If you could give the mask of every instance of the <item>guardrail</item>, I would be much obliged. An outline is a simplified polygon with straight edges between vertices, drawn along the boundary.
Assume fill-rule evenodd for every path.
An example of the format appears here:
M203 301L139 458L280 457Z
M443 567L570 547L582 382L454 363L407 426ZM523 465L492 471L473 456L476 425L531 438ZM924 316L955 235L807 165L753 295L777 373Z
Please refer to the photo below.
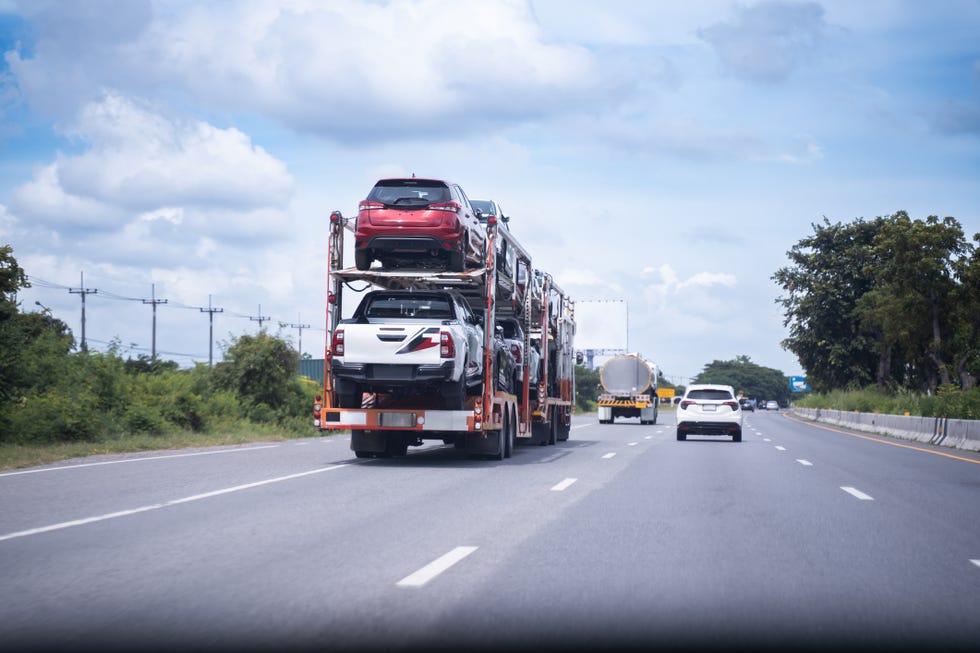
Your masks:
M975 451L980 451L980 420L964 420L939 417L923 417L840 411L840 410L794 407L789 410L795 414L807 419L837 425L868 432L882 434L936 445Z

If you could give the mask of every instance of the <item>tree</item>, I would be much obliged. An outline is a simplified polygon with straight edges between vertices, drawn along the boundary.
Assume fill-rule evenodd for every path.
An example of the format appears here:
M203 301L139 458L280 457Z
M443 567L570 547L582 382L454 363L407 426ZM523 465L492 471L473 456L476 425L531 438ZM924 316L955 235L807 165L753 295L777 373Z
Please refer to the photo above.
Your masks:
M873 247L875 235L886 221L880 217L870 221L859 219L848 225L840 223L833 224L825 217L822 225L812 224L814 234L801 240L787 253L792 265L779 269L772 277L788 295L777 300L784 308L784 324L791 334L782 342L782 346L797 356L807 373L808 381L814 389L821 392L843 387L864 387L875 379L881 352L878 345L882 338L872 325L863 322L856 312L859 299L874 288L878 254Z
M694 383L709 383L731 385L736 391L748 397L773 399L785 404L789 395L789 380L785 374L776 369L763 367L752 362L748 356L741 355L730 361L715 361L705 366L702 372L695 377Z
M939 384L948 385L951 381L952 366L948 358L957 354L953 349L954 326L949 319L953 312L950 302L956 284L955 277L956 263L969 250L961 227L955 218L930 216L924 220L912 220L905 211L900 211L883 222L873 241L876 262L872 272L876 286L859 299L856 313L879 334L879 362L876 378L878 387L883 389L894 380L907 387L918 387L934 392ZM901 352L900 367L896 371L892 360L897 349ZM895 373L902 375L899 379L892 379Z
M298 393L301 401L303 395L296 372L299 358L297 352L283 339L269 335L263 330L254 336L244 335L225 346L224 361L215 367L214 381L218 387L234 391L240 399L254 409L250 414L262 421L267 421L266 408L280 413L295 401Z

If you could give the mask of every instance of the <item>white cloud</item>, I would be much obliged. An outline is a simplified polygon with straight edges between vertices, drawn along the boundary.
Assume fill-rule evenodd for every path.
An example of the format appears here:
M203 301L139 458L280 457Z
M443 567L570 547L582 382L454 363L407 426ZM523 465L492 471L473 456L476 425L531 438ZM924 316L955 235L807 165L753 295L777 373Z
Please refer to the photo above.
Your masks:
M56 11L36 13L40 41L32 57L16 52L8 54L9 65L29 103L53 113L91 101L99 87L124 88L136 94L148 94L162 85L178 99L188 94L197 101L232 111L255 110L298 129L314 131L341 140L383 140L391 136L416 137L421 133L444 135L466 133L488 123L577 111L603 102L607 85L591 53L581 46L545 41L525 1L396 0L385 3L339 0L329 3L295 0L275 3L254 1L166 6L151 18L133 8L106 39L102 29L93 30L91 41L83 29L66 38L63 17ZM65 11L84 24L95 20L89 3L80 3Z
M779 82L785 80L793 71L818 45L826 26L821 5L814 2L793 3L777 1L767 1L739 8L733 20L720 22L699 31L699 35L714 47L724 67L739 77L760 82Z
M38 170L33 180L14 191L11 212L26 219L71 230L77 228L104 230L121 229L133 221L159 220L188 225L205 232L256 233L261 220L271 223L290 198L293 181L283 163L252 143L246 135L234 128L220 129L201 121L176 122L118 95L108 94L99 102L86 106L79 118L66 131L88 148L79 154L60 154L55 162Z

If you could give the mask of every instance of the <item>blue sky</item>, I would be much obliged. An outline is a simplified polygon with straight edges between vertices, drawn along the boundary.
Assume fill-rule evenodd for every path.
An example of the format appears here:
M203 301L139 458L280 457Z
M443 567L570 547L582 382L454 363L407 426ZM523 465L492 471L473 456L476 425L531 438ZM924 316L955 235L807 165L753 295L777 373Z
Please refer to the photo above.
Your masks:
M86 334L92 348L117 340L125 353L150 353L152 329L151 295L168 303L157 308L157 353L186 365L208 357L208 301L225 311L215 315L215 346L262 326L298 342L302 323L302 352L321 358L325 331L325 242L327 218L335 208L350 216L378 177L414 174L457 181L471 197L494 197L512 217L512 232L581 307L580 345L621 344L658 364L669 379L684 384L712 361L744 356L793 376L805 372L779 342L787 335L772 274L787 263L786 252L826 217L834 222L894 214L954 216L969 236L980 231L980 1L832 0L801 2L514 0L168 2L141 0L0 3L0 235L36 285L18 295L25 311L41 302L80 334L80 285L100 291L86 299ZM627 319L603 311L600 299L625 302Z

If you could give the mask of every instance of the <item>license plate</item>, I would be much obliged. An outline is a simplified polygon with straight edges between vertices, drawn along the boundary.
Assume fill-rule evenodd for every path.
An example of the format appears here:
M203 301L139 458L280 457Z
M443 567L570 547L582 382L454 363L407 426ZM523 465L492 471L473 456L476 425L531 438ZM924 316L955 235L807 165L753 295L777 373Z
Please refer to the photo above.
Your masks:
M382 412L379 416L379 425L383 426L404 428L409 427L414 427L416 423L416 414L410 413Z
M717 409L715 405L704 405L701 407L703 412L713 412Z

